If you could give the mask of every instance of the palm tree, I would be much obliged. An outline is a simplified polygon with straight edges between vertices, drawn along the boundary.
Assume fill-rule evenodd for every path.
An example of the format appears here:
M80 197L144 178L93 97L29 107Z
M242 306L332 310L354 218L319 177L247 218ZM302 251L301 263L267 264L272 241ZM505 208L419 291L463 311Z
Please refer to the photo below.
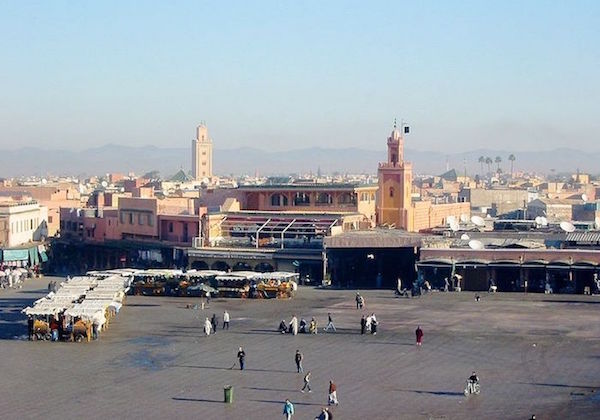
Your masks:
M497 171L500 172L500 164L502 161L501 157L500 156L496 156L495 161L495 162L497 165Z
M508 157L508 159L511 163L511 168L510 173L512 179L513 176L513 168L514 162L516 159L515 155L514 154L510 154Z
M483 165L485 162L485 158L484 156L480 156L478 160L479 164L480 162L481 168L481 172L479 173L483 174Z
M487 163L488 169L488 173L491 172L491 164L493 163L493 159L492 161L491 157L486 157L485 160L486 165Z

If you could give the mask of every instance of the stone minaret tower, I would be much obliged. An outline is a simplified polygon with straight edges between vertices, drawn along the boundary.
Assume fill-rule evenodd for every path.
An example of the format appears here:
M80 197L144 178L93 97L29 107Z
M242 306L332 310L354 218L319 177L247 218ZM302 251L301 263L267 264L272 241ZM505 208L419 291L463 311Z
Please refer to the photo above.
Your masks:
M388 151L387 156L387 162L380 163L378 169L378 174L377 221L379 225L383 224L392 225L399 229L412 230L413 224L413 215L411 198L412 182L412 163L404 161L403 151L404 145L404 139L403 134L397 127L395 122L394 127L390 135L387 140Z
M209 137L207 128L205 124L201 123L196 130L196 139L192 140L192 170L193 176L196 181L200 181L205 178L212 179L212 141Z

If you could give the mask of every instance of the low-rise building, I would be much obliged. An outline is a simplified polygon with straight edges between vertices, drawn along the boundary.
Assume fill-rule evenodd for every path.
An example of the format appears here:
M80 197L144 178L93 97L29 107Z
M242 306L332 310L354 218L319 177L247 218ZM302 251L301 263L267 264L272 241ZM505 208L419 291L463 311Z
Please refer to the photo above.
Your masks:
M48 209L29 197L20 197L15 199L11 198L0 201L0 218L3 222L0 227L4 232L0 231L0 246L9 248L33 242L44 240L48 235L47 221L48 217Z

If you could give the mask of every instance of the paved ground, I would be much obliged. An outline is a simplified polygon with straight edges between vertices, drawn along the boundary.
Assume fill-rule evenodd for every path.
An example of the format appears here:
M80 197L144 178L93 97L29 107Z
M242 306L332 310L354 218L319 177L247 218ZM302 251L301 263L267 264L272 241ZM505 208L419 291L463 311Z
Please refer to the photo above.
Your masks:
M352 291L333 291L302 288L297 298L290 301L214 300L202 314L184 307L198 300L191 298L129 297L120 314L100 340L89 344L33 342L13 338L25 334L25 321L19 309L43 294L48 279L30 280L21 291L0 291L0 411L2 418L145 418L280 419L284 400L289 397L296 406L296 419L313 419L326 402L327 381L332 377L338 385L340 405L333 409L337 419L462 419L467 418L528 419L534 412L538 419L597 418L600 411L600 297L507 294L485 295L476 303L472 293L431 295L415 299L395 298L390 291L365 291L367 309L376 313L381 323L377 336L359 335L360 312L355 309ZM315 315L323 328L327 311L332 311L339 332L329 334L286 336L273 332L280 320L294 313L307 319ZM232 315L231 329L206 338L201 333L201 320L215 312L220 316L226 307ZM295 373L294 356L296 348L305 354L305 368L313 371L313 394L301 394L302 377ZM475 369L481 377L482 395L467 399L462 394L464 380ZM231 370L239 344L247 351L247 371ZM223 404L223 385L234 385L234 405ZM414 330L419 323L425 332L423 348L414 347Z

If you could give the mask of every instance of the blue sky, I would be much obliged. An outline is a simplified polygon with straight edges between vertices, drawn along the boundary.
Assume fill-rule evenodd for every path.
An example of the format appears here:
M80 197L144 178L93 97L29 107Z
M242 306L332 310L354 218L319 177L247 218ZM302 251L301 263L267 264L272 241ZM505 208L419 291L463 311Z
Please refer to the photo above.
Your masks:
M600 56L600 2L504 1L355 2L351 1L130 2L2 1L0 5L1 97L0 148L39 147L80 149L110 143L188 148L196 124L204 119L218 149L246 146L283 150L313 146L383 149L394 117L405 119L414 128L406 146L422 150L459 151L488 147L517 151L563 147L599 150Z

